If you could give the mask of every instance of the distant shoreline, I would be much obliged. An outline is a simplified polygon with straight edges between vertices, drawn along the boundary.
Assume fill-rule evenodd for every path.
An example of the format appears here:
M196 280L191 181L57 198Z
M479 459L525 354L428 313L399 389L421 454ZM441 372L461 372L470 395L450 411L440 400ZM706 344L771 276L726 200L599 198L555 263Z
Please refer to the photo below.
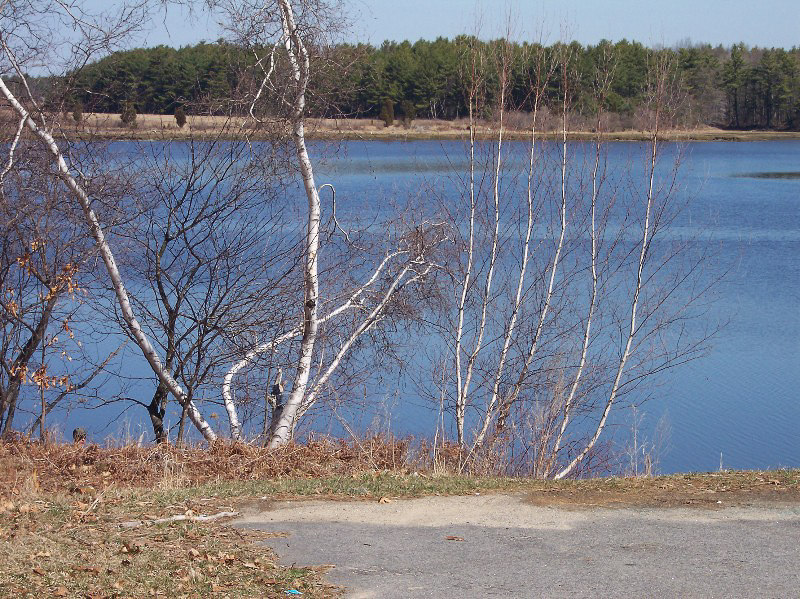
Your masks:
M81 124L75 126L73 134L68 129L64 132L69 138L80 139L161 141L175 141L210 138L268 140L272 138L267 131L242 128L245 122L242 118L229 120L225 117L202 116L188 117L187 124L180 129L171 115L138 115L136 128L121 127L118 114L92 114L86 116ZM309 140L373 141L431 141L468 140L467 121L415 120L406 128L401 122L386 128L379 119L311 119L307 119L306 136ZM800 139L800 131L730 130L708 127L704 128L663 130L661 139L669 141L764 141ZM604 132L601 137L607 141L644 141L649 139L647 132L629 130ZM493 139L496 132L491 123L481 123L476 128L476 139ZM506 129L503 134L507 140L530 140L530 131L522 129ZM593 140L597 136L592 131L567 131L567 140ZM537 133L537 139L561 139L561 131ZM224 132L227 124L229 133Z

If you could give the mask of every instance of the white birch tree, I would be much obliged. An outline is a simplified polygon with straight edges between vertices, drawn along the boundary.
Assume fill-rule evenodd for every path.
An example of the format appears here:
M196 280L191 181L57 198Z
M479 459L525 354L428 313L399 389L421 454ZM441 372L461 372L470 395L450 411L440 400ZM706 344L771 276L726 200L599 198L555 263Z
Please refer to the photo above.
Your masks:
M470 138L467 145L467 172L446 191L443 201L457 244L447 251L458 258L441 285L450 285L453 300L431 320L439 323L443 346L450 348L453 369L439 381L438 373L431 373L430 399L452 409L455 442L461 447L461 468L514 471L555 478L577 475L596 451L613 406L663 369L700 355L706 337L668 343L670 327L682 319L698 297L690 290L684 295L678 289L697 272L699 260L680 264L684 242L653 247L674 211L679 150L662 166L660 131L675 113L674 73L661 55L654 54L645 129L651 133L645 166L609 171L603 107L613 79L615 62L607 47L596 76L594 136L590 143L569 142L575 57L569 45L557 44L551 54L540 48L537 74L529 81L530 135L524 150L504 139L504 115L509 109L504 89L509 61L503 58L503 42L495 43L498 58L492 71L472 72L473 90L466 90L470 99L486 77L495 81L493 109L474 112L494 115L488 141L476 139L477 117L470 116ZM538 116L543 109L560 115L556 132L540 126ZM462 195L461 211L448 208L453 190ZM467 65L481 62L467 55Z
M250 348L228 371L223 384L223 395L228 413L235 419L236 403L234 394L235 378L253 366L258 356L274 352L283 343L297 339L299 344L288 397L270 425L269 446L277 447L289 441L299 420L319 399L335 373L351 355L364 337L387 318L400 297L422 282L435 265L431 258L441 240L444 229L436 223L402 223L394 228L397 232L378 241L386 248L377 254L371 270L360 267L363 277L340 275L331 281L325 294L321 294L320 269L323 229L320 190L330 186L333 198L331 213L333 235L341 234L350 250L361 260L369 256L338 224L335 211L335 187L330 183L318 184L305 134L307 97L315 57L311 51L323 47L333 25L331 19L336 10L332 5L310 0L276 0L272 2L224 2L217 5L227 14L235 42L253 48L259 81L249 102L248 114L262 126L286 125L294 153L293 164L301 181L306 201L306 224L302 244L302 277L303 281L302 318L299 324L265 342ZM346 314L348 325L337 333L339 339L329 349L327 358L318 343L321 326L341 326ZM265 103L271 108L265 117L259 107ZM340 282L352 278L353 284L342 287ZM321 314L324 305L331 307ZM315 368L318 374L310 378Z

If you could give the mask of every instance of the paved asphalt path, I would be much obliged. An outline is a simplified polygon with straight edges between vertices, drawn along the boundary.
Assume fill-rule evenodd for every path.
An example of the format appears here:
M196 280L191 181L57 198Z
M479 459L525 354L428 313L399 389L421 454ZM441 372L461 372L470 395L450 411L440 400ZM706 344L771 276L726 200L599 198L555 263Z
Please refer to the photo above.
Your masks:
M241 526L289 533L288 537L269 540L283 563L302 565L334 564L326 578L346 588L345 598L371 599L522 597L731 597L778 598L800 597L800 506L771 506L709 509L610 509L568 510L530 505L521 496L491 495L467 497L432 497L381 504L377 502L281 502L237 522Z

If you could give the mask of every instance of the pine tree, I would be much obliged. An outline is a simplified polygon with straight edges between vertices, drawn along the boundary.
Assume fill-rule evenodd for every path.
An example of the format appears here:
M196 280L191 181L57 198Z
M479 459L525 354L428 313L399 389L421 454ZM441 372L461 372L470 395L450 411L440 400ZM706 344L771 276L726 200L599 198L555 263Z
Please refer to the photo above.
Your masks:
M179 128L183 128L187 121L186 115L184 110L182 106L175 107L174 116L177 124Z
M132 102L128 101L124 103L120 116L120 119L123 125L132 128L136 128L136 123L137 113L135 108Z
M416 108L412 101L407 100L403 100L400 105L400 109L403 115L403 122L406 127L410 127L411 123L416 117Z
M386 127L392 126L394 121L394 102L388 98L384 98L379 118L384 121Z

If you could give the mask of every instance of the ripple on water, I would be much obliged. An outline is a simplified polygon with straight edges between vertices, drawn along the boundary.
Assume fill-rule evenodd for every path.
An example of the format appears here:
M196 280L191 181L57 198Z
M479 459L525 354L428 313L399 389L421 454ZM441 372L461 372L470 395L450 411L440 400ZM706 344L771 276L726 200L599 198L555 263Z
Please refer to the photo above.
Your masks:
M800 179L800 171L793 171L791 172L764 172L742 173L734 175L735 177L765 179L784 179L789 180L796 179Z

